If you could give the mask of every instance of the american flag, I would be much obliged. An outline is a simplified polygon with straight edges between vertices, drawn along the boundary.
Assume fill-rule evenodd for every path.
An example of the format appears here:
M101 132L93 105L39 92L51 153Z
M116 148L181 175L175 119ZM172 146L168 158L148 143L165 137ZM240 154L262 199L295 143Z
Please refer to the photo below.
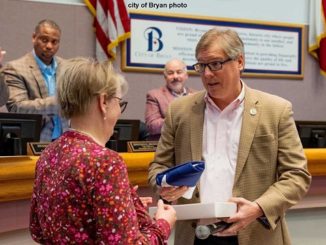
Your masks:
M121 42L125 40L130 37L130 19L126 7L124 0L84 0L85 3L94 17L94 26L96 34L96 56L98 60L115 59L116 55L116 47Z
M315 57L319 62L320 70L321 74L326 76L326 21L325 17L326 11L326 0L310 0L309 33L309 53Z

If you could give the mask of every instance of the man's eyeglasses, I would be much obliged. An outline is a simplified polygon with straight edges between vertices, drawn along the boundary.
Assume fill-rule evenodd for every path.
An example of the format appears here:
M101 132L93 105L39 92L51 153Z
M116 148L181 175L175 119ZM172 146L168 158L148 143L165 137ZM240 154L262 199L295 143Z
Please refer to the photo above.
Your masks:
M119 100L120 110L121 108L121 112L122 114L125 110L127 106L128 102L123 100L123 99L120 98L115 96L116 97L112 97L118 99Z
M228 62L234 59L229 58L223 61L215 61L207 63L197 63L193 65L193 67L198 73L202 73L205 71L206 65L210 70L211 71L218 71L222 69L224 63Z

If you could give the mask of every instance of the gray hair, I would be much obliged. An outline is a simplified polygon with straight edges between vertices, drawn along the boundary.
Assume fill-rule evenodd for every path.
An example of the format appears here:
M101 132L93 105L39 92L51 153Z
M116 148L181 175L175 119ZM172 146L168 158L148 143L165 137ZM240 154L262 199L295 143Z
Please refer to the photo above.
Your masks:
M171 62L175 62L175 61L183 65L183 69L186 73L187 71L187 67L186 63L182 60L177 58L172 58L174 59L171 59L165 63L164 70L164 74L166 74L167 70L168 63L169 65Z

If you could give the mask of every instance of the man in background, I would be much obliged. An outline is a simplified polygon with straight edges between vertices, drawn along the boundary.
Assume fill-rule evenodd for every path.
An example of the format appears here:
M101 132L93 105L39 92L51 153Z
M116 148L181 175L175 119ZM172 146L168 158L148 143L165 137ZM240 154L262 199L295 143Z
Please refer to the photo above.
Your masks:
M244 46L242 41L234 30L214 28L205 33L198 42L195 54L198 61L193 68L200 74L205 90L175 101L169 106L154 160L149 166L149 181L152 187L157 190L161 197L170 202L175 201L179 204L196 203L233 202L237 205L236 213L224 220L232 225L224 230L211 235L205 240L199 240L194 233L197 224L210 224L216 222L211 220L189 220L176 222L175 244L213 245L217 244L234 245L287 245L291 243L285 219L285 212L300 200L309 189L311 177L307 169L307 160L295 125L291 103L283 98L249 88L241 78L241 74L245 67ZM186 186L157 188L155 180L157 174L169 168L184 162L205 160L205 169L190 200L182 197L187 190Z
M8 99L9 95L7 86L5 82L3 73L2 72L1 68L3 65L3 59L6 52L0 47L0 112L7 112L5 105Z
M195 90L186 87L185 84L188 77L186 64L182 60L176 59L172 59L165 64L163 75L166 82L165 86L155 89L149 91L146 96L145 121L149 134L149 140L159 140L161 131L167 109L169 105L174 99L193 93Z
M8 91L8 90L7 86L5 82L3 73L2 73L0 69L0 112L7 112L5 105L7 101L9 96Z
M3 71L9 91L9 99L7 103L7 107L10 112L43 114L43 123L40 140L43 141L50 141L54 140L60 136L64 129L68 127L67 121L59 116L59 107L55 98L56 90L56 78L58 70L64 61L63 59L55 56L59 48L61 35L61 29L53 20L43 20L38 23L32 36L33 50L22 57L16 60L10 62L5 66Z
M0 69L3 65L3 62L4 56L6 53L7 52L0 47Z

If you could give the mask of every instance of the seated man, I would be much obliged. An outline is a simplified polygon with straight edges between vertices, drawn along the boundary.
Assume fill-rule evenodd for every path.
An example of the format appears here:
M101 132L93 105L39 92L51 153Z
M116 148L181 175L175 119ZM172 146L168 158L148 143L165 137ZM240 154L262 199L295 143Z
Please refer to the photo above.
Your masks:
M43 141L50 141L54 140L60 136L62 132L68 125L67 121L58 116L59 108L55 97L56 91L56 76L57 72L64 59L55 56L59 48L61 33L60 27L53 20L42 20L36 25L32 38L34 48L33 51L16 60L7 63L3 71L9 91L9 99L7 103L7 107L10 112L43 114L43 123L40 140Z
M166 83L166 85L160 88L149 91L146 96L145 121L148 130L150 135L148 138L150 140L158 140L160 137L161 130L164 120L167 108L170 103L176 98L187 95L191 93L195 92L195 90L186 87L185 83L188 78L187 69L186 64L182 60L176 59L172 59L165 64L165 68L163 73Z
M5 105L8 99L9 95L7 86L4 79L4 76L1 70L0 71L0 112L7 112L7 109ZM3 65L3 61L5 53L6 55L6 51L4 51L0 46L0 69Z
M6 53L7 52L0 47L0 68L1 68L3 64L2 65L3 62L4 56Z
M6 112L6 109L4 105L5 105L8 99L9 93L8 95L8 90L7 86L5 82L3 73L0 70L0 112Z

